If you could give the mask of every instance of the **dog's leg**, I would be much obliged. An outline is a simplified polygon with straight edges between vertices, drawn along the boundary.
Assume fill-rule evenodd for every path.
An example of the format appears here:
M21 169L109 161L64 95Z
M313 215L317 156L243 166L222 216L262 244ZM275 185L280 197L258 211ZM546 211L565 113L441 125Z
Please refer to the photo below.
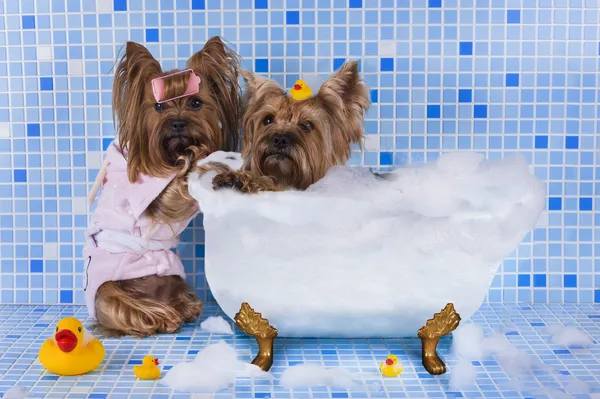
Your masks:
M190 323L195 321L200 315L202 311L202 303L197 296L185 282L185 281L179 278L172 288L171 297L171 304L181 316L185 322Z
M240 192L251 194L268 191L272 192L279 191L283 191L282 187L274 182L269 176L252 176L248 171L229 171L227 172L218 174L213 180L213 188L216 190L224 188L233 188Z
M163 298L165 294L171 292L169 288L172 277L166 277L148 276L150 277L114 282L107 282L100 287L96 295L96 315L98 323L95 327L96 331L105 336L115 336L132 335L138 337L145 337L160 333L176 333L179 329L184 320L179 313L169 302L169 297Z
M421 340L422 344L422 364L429 373L433 375L439 375L446 373L446 367L444 363L437 353L437 346L441 337L449 334L457 328L461 320L460 316L456 312L453 304L449 303L440 313L436 313L432 319L428 320L425 326L418 330L418 336Z

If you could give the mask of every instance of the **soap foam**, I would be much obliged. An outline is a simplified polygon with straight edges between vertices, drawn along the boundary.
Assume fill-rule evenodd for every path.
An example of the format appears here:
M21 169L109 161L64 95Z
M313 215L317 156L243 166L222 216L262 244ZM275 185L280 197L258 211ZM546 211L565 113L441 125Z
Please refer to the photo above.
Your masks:
M25 399L30 397L27 391L24 387L20 386L14 386L12 387L6 391L2 397L2 399Z
M206 231L206 277L214 297L230 319L236 314L242 302L247 302L271 322L283 337L386 337L413 336L426 320L451 301L464 319L468 319L480 306L487 293L501 261L515 249L535 224L543 208L545 192L543 184L530 173L527 163L517 156L495 161L484 160L483 155L463 152L442 155L437 162L401 168L381 178L362 167L339 166L331 168L325 177L305 191L266 192L252 195L239 193L232 189L212 190L213 171L203 176L191 174L189 181L190 194L199 201ZM201 163L216 161L229 163L233 168L241 166L241 156L215 152Z
M551 335L551 342L555 344L570 347L576 347L578 346L586 348L593 344L593 339L579 328L566 326L557 324L558 325L550 325L546 327L545 331Z
M213 393L226 389L232 385L238 377L244 377L266 379L272 379L271 374L264 372L257 366L239 361L236 351L223 340L215 344L206 346L195 358L192 362L184 362L176 364L159 382L177 391L188 391Z
M319 386L327 386L339 388L347 388L355 386L354 380L357 378L348 370L343 368L326 368L318 365L310 364L302 364L288 367L282 374L280 378L280 383L285 389L304 388Z
M225 320L220 316L216 317L212 316L201 322L200 327L202 331L217 334L225 334L232 335L233 333L230 323Z

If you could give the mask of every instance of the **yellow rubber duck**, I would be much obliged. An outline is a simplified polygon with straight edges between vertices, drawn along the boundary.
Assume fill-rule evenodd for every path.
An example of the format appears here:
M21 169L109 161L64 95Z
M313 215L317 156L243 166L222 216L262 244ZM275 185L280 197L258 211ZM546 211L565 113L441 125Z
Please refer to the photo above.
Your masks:
M147 380L158 379L160 376L160 371L158 367L159 363L158 359L152 356L148 355L143 358L141 366L134 366L134 374L137 378Z
M90 335L86 334L82 324L78 319L72 317L68 317L60 320L57 324L55 334L52 338L48 338L41 347L39 353L39 359L42 365L49 371L55 374L66 376L71 376L84 374L95 369L102 361L105 355L105 351L101 342L97 339Z
M293 99L299 101L305 100L309 98L312 94L312 92L304 80L297 80L295 83L294 87L290 90L290 94Z
M380 363L380 368L383 375L387 377L395 377L399 375L403 370L403 368L397 356L393 355L389 355L385 361Z

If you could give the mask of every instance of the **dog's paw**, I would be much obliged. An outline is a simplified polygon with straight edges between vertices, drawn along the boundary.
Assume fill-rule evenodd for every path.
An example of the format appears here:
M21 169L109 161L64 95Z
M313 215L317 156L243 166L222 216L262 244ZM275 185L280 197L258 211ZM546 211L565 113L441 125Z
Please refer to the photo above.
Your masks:
M232 172L228 172L226 173L221 173L217 175L213 178L212 185L214 190L217 190L225 188L234 188L238 190L238 191L242 191L244 186L243 182L239 179L238 175Z

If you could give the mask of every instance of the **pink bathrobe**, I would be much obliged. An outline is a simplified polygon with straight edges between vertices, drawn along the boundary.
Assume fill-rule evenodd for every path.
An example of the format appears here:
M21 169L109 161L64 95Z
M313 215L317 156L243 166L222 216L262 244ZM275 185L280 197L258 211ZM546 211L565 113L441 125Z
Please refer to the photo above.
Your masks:
M91 223L86 234L86 244L83 250L85 265L83 280L86 306L91 317L95 317L95 297L98 289L104 282L130 279L153 275L164 276L176 275L185 278L185 272L181 261L171 249L176 247L180 234L187 226L192 218L171 224L154 224L143 214L149 205L167 186L173 179L175 175L165 178L159 178L140 174L137 182L130 184L127 173L127 153L123 154L116 140L108 148L104 171L105 175L102 184L102 192L96 209L92 215Z

